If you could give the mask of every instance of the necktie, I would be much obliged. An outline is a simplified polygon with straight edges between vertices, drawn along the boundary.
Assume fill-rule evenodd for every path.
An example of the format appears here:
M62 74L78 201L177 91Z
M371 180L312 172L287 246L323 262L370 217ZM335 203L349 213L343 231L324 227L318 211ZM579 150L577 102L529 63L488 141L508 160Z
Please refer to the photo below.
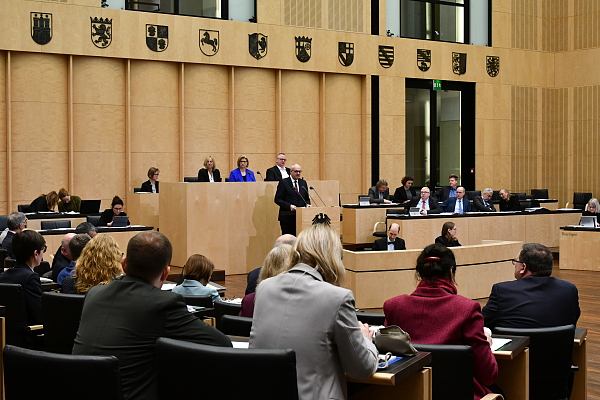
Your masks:
M463 212L462 204L462 200L458 200L459 204L459 213L462 214Z
M299 191L298 187L297 180L294 180L294 188L297 194L299 194Z
M425 210L425 202L422 200L421 206L422 204L421 209L424 210Z

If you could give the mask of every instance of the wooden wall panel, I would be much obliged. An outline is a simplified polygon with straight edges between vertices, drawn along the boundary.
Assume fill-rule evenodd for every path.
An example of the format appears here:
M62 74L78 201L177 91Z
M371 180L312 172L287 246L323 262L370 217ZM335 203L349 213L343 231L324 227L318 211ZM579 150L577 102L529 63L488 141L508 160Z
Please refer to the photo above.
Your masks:
M564 201L559 202L559 206L563 207L566 201L572 201L573 183L569 178L571 171L568 153L570 145L568 124L569 100L569 89L542 89L542 103L544 119L542 127L542 147L543 151L542 162L541 188L548 188L550 198L558 198Z
M0 51L0 166L7 172L7 159L6 155L7 145L7 118L6 87L6 62L7 52L3 51ZM7 193L7 173L0 174L0 214L8 214Z

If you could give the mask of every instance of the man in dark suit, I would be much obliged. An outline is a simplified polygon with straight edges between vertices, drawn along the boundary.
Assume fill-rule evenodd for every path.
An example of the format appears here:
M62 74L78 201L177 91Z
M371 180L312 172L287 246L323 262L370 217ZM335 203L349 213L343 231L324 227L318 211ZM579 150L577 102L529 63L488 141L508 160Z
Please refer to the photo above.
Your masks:
M458 180L458 176L452 173L449 177L449 186L445 186L442 188L442 192L439 199L440 202L445 202L451 198L456 197L457 197Z
M282 235L289 234L296 235L296 207L310 207L310 198L308 194L308 186L305 180L300 178L302 170L300 165L294 164L291 168L291 176L280 181L277 188L274 200L276 204L280 207L278 219L281 227Z
M165 337L208 345L230 347L232 342L219 331L203 322L188 311L182 295L160 289L170 270L172 247L168 237L156 231L146 231L138 234L129 241L127 248L127 256L122 263L126 276L107 285L95 286L87 294L72 354L93 355L114 355L119 359L124 398L133 400L138 399L157 399L157 382L155 354L156 340L160 337Z
M522 249L513 262L515 266L515 281L504 282L493 285L487 304L482 311L485 325L491 329L497 327L520 328L534 328L558 326L572 324L576 325L580 314L578 299L578 290L572 283L551 277L553 262L553 255L547 247L536 243L523 244Z
M369 197L369 203L386 203L388 204L392 202L390 199L390 194L388 184L385 179L380 179L376 184L376 185L370 188L368 193Z
M491 200L493 194L493 190L491 188L487 188L483 190L482 196L476 196L473 201L473 207L475 211L486 212L495 212L496 210Z
M7 225L8 231L3 241L2 242L1 247L6 250L6 256L10 258L14 259L15 257L12 250L12 242L15 234L23 231L27 226L27 219L24 213L20 212L12 212L7 219Z
M446 202L445 211L455 213L462 214L466 212L471 212L471 204L468 199L464 198L465 194L465 189L462 187L458 187L456 190L456 197L450 197Z
M434 197L431 197L430 190L428 187L422 187L420 194L420 198L416 198L411 201L409 207L419 207L421 215L434 214L439 214L442 210L437 201Z
M388 230L388 237L379 239L374 242L372 250L376 251L406 250L405 241L398 237L399 232L400 228L397 223L392 223Z
M290 176L290 169L284 166L287 160L286 154L282 153L278 153L276 160L276 165L266 170L266 177L265 181L280 181Z

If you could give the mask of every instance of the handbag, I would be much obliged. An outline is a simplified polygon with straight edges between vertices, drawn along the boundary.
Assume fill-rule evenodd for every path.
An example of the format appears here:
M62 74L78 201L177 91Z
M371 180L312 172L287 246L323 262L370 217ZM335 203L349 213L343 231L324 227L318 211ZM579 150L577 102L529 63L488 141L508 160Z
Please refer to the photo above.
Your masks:
M375 337L374 342L379 352L380 353L384 354L389 352L396 356L413 356L417 354L417 350L412 346L410 336L407 332L403 331L399 326L392 325L385 328L381 328Z

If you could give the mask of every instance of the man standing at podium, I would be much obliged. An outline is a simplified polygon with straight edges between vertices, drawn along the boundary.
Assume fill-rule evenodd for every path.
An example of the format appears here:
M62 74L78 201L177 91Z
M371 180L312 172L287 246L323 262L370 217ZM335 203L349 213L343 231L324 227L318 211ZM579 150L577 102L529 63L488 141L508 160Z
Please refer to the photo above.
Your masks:
M282 235L289 234L296 235L296 207L310 207L310 198L308 194L308 186L305 180L301 178L302 169L300 165L294 164L291 168L290 177L281 180L278 185L275 196L274 201L280 208L278 219L281 227Z

